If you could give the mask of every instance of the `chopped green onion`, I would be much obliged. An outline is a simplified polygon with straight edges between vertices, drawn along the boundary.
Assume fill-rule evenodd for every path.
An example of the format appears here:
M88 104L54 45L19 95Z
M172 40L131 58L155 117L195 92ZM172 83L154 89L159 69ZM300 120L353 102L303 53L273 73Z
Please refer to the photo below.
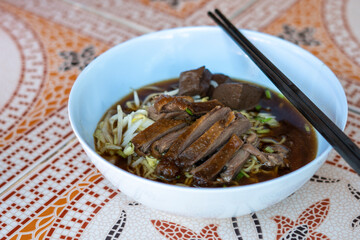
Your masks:
M256 105L255 108L257 111L261 110L262 106L260 105Z
M264 150L266 151L264 152L273 153L274 152L273 148L269 146L267 146Z
M307 133L310 133L311 131L310 126L307 124L305 124L305 129Z
M193 114L193 112L188 108L185 109L185 110L188 114L192 116Z
M244 175L242 171L240 171L237 175L235 179L237 181L241 179L243 176L244 178Z
M237 175L235 179L237 181L244 177L249 178L250 177L244 170L240 170L240 171Z
M258 117L254 118L262 123L266 123L272 120L274 118L270 117L266 118L260 116L256 116Z
M243 170L239 171L247 178L251 177Z
M284 97L284 95L280 93L277 94L279 98L283 99Z
M271 99L271 94L270 90L266 89L265 92L265 94L266 98Z

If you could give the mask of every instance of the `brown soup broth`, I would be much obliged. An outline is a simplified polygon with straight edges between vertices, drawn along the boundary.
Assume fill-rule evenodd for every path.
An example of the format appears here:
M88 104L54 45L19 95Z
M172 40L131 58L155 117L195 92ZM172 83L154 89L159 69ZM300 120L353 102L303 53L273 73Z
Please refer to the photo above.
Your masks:
M280 141L284 135L286 138L284 145L290 149L290 152L287 158L290 162L290 168L280 168L275 170L270 168L255 174L249 174L250 178L244 177L236 181L232 181L229 185L244 185L269 180L283 175L293 171L305 165L314 159L317 153L317 140L315 131L307 120L282 96L275 92L271 91L271 98L263 97L258 104L262 107L260 112L266 112L276 117L276 120L280 123L280 127L272 128L270 132L261 136L264 137L268 136L278 141ZM145 86L137 90L138 96L141 101L145 99L150 94L163 91L169 91L178 88L178 78L175 78ZM119 103L125 113L129 113L132 111L126 107L126 102L133 100L133 93L130 93L112 106L114 110ZM115 164L126 171L128 167L125 160L119 156ZM258 86L264 88L264 87L255 84L240 80L234 80L238 82L242 82ZM264 148L268 145L265 143L260 143L259 150ZM161 91L147 88L150 86L162 89ZM167 182L159 178L159 182ZM168 182L167 183L174 184L177 182ZM248 111L256 111L254 108ZM108 158L105 154L103 157Z

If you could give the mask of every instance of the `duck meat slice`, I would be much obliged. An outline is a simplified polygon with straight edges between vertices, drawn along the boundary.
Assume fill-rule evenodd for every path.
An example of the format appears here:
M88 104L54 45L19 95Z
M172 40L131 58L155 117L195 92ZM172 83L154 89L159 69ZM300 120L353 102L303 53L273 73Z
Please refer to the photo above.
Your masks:
M176 161L178 166L185 167L189 166L210 155L215 152L218 148L228 141L232 134L239 136L243 133L247 131L251 126L250 122L242 115L238 113L235 115L232 111L225 120L221 120L217 122L202 135L193 143L181 153Z
M207 91L208 91L210 84L210 80L212 75L210 71L203 66L197 69L192 70L183 72L180 74L179 81L179 95L196 96L194 95L206 96Z
M251 154L247 151L243 149L246 149L249 145L254 146L252 145L257 146L259 143L259 141L256 134L255 133L251 134L247 137L246 142L242 147L233 157L226 165L226 169L220 175L222 179L226 182L230 182L237 174L241 169L248 159L250 155Z
M191 120L192 118L193 117L186 112L187 111L174 112L162 113L155 110L154 106L151 106L147 108L149 118L155 121L157 121L161 119L167 119L186 120Z
M187 128L187 126L183 128L176 131L172 132L168 134L156 141L151 145L151 155L156 158L161 158L163 153L164 153L169 149L172 144Z
M196 140L208 129L216 122L220 120L225 119L226 117L231 111L228 107L216 107L195 121L194 123L190 125L184 133L180 135L176 141L172 144L168 151L164 156L164 159L168 160L173 161L177 158L182 151L183 151Z
M216 122L224 118L231 110L225 107L216 107L209 112L198 119L191 125L174 141L165 155L161 159L155 170L156 174L159 176L169 180L176 177L175 173L180 172L180 167L176 166L175 161L179 154L186 148L190 145L198 138L208 129ZM167 167L172 169L168 171Z
M216 176L224 167L226 164L240 148L242 146L243 142L238 136L234 134L229 140L220 150L199 166L191 170L190 172L193 176L194 180L194 185L199 186L207 186Z
M224 106L222 103L215 99L204 102L194 102L193 98L188 96L174 96L162 95L157 98L154 103L154 107L157 112L163 112L167 113L170 112L185 111L187 107L188 108L194 112L199 114L202 112L207 112L211 110L213 108L217 106Z
M158 97L157 97L154 103L154 107L157 112L169 112L182 111L186 109L193 100L193 98L189 96L174 96L166 95L162 95Z
M167 96L165 95L158 97L153 106L149 106L147 110L150 118L155 121L164 118L182 119L186 119L190 120L193 116L197 116L202 115L208 112L217 106L222 106L224 105L217 100L212 100L205 102L192 102L193 100L191 97L185 96ZM189 97L191 101L188 99Z
M249 152L242 149L240 149L228 163L226 167L225 171L220 174L221 178L226 182L230 182L233 179L249 158L250 154ZM245 143L244 147L246 145Z
M149 148L153 142L159 139L167 134L182 128L186 126L186 122L183 120L164 119L160 119L142 131L137 134L132 140L132 144L133 143L135 147L135 151L140 155L147 153Z
M256 106L260 100L264 92L262 88L254 86L244 83L223 83L215 88L212 94L212 99L217 99L226 106L227 106L233 109L240 110L247 110L252 108Z
M205 102L195 102L191 103L188 107L191 112L195 115L202 115L208 112L214 108L214 107L219 106L224 106L222 103L215 99L214 100L210 100Z

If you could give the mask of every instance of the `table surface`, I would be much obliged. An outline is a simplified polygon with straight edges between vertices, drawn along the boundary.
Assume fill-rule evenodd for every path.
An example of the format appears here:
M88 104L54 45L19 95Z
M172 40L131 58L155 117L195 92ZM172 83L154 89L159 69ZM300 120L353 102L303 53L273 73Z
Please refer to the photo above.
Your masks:
M9 239L267 239L360 239L360 178L336 152L332 152L323 166L301 189L283 201L267 209L237 218L219 219L195 219L172 215L145 207L129 198L112 186L96 169L86 156L70 127L67 109L68 94L77 76L89 62L104 51L117 44L146 33L179 26L214 25L205 13L217 7L222 10L238 27L260 31L284 38L295 43L317 56L336 74L345 90L349 106L348 120L345 132L359 145L360 138L360 1L356 0L185 0L74 0L2 0L0 4L0 222L0 240Z

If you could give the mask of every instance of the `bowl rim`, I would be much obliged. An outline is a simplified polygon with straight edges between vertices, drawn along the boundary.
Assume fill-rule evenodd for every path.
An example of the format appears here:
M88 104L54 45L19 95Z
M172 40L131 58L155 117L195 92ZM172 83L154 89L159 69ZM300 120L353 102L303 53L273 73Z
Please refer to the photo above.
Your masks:
M68 108L68 113L71 126L77 138L83 147L95 154L97 158L107 165L107 166L121 172L127 176L146 184L171 191L180 191L194 193L214 193L218 194L220 192L227 193L250 190L275 184L275 183L283 181L283 179L296 175L310 168L310 169L322 159L325 161L325 157L332 149L330 144L323 152L310 162L296 170L276 178L261 182L247 185L227 187L225 188L201 188L181 186L158 182L135 175L114 165L103 158L83 139L72 117L73 108L72 105L74 93L80 81L84 81L84 76L91 67L113 52L125 47L130 44L134 44L139 41L143 41L148 39L161 37L167 34L175 34L203 31L215 31L226 34L218 26L187 26L162 30L145 34L128 40L112 47L101 54L88 65L78 76L73 85L69 95ZM298 51L324 67L327 72L334 77L329 79L335 86L341 95L339 100L346 100L343 102L344 106L343 113L346 117L340 121L339 127L344 131L348 116L348 106L344 90L338 79L328 66L327 66L318 58L308 51L293 43L272 35L266 33L245 29L240 29L248 38L253 39L265 38L265 40L270 40L280 42L286 47Z

